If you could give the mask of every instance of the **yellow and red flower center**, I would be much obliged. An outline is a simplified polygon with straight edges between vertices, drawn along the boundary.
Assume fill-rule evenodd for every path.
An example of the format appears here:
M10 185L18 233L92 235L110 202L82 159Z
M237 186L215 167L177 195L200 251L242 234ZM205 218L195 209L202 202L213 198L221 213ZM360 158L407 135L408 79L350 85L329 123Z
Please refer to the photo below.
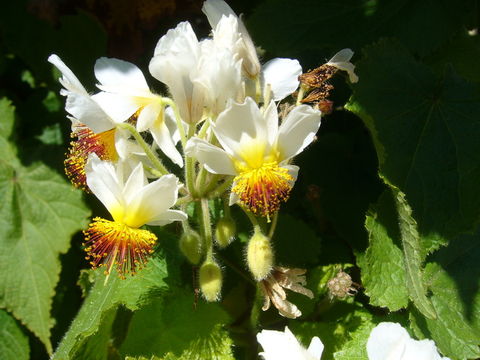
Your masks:
M279 209L281 202L287 201L292 187L293 178L285 168L279 167L277 162L267 162L257 168L251 168L241 172L235 177L232 191L238 195L241 203L256 215L264 216L268 218Z
M126 274L134 274L147 263L149 255L153 252L153 247L157 240L156 235L147 230L129 227L125 224L96 217L90 225L88 229L84 231L85 239L85 251L88 253L86 258L94 268L101 266L106 267L105 274L109 274L115 265L118 273L121 278L125 278Z
M83 126L76 129L77 130L70 135L73 137L77 137L77 140L70 142L71 146L64 162L66 174L74 186L83 190L87 190L85 167L89 154L94 153L102 160L116 161L118 157L115 147L114 139L115 137L115 129L96 134L86 127Z

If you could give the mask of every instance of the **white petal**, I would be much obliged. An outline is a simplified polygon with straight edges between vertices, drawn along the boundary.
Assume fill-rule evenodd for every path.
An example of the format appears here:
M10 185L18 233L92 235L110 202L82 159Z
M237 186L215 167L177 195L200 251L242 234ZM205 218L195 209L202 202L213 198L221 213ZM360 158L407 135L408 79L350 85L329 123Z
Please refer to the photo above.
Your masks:
M74 74L56 54L49 55L48 61L54 65L62 74L62 78L59 79L60 83L69 91L81 94L88 96L88 93L78 79Z
M126 94L134 94L138 92L149 92L149 87L141 70L136 65L119 59L101 57L96 62L94 69L95 75L97 79L101 84L102 90Z
M284 332L269 330L264 330L257 334L257 340L261 345L264 351L259 354L266 360L277 360L281 359L304 360L302 359L309 360L305 356L305 351L298 342L294 335L286 327Z
M185 155L196 158L206 169L208 171L215 174L237 175L231 159L225 151L211 144L204 140L195 137L188 140L185 150Z
M297 179L299 170L299 167L295 165L292 165L280 163L280 167L282 167L288 170L289 174L292 176L293 180L291 183L292 188L294 184Z
M279 128L278 145L282 159L288 159L298 154L313 141L314 137L320 126L321 112L306 105L300 105L292 110L287 116Z
M170 223L174 221L182 221L187 220L188 216L183 212L179 210L167 210L167 211L160 215L156 217L147 223L148 225L163 226Z
M144 172L142 163L138 163L137 165L130 174L127 180L123 189L124 198L127 204L131 204L139 191L141 189L147 184L147 180Z
M171 135L164 121L161 121L150 129L152 135L155 141L164 154L170 158L174 163L183 168L183 159L181 155L176 148Z
M240 197L239 199L239 195L232 191L230 192L229 201L229 206L231 206L235 204L239 201ZM234 187L236 183L235 182L232 184L232 188Z
M222 15L228 16L229 15L236 15L234 11L231 8L225 1L221 0L208 0L203 3L202 9L203 13L207 16L209 23L213 29L215 28L221 19Z
M253 139L258 144L263 143L266 145L268 142L268 136L267 123L260 111L257 104L250 98L246 98L245 102L241 104L233 102L218 117L216 123L212 127L218 140L227 153L236 157L241 157L242 147L245 143L251 143Z
M142 108L142 109L137 119L136 127L139 132L143 132L152 127L155 122L160 115L161 117L162 105L160 102L152 102L146 106Z
M324 349L324 345L318 337L313 337L309 346L307 350L310 355L316 360L320 360Z
M87 179L86 181L89 188L92 192L112 214L124 208L124 204L123 197L121 180L117 176L115 169L112 163L100 160L96 154L92 153L89 157L85 169Z
M358 77L354 71L355 67L350 61L353 55L354 54L352 50L347 48L340 51L331 58L326 64L333 66L348 73L350 82L354 83L358 82Z
M414 359L425 360L441 360L442 358L438 352L434 341L429 339L419 340L409 339L406 346L405 351L403 355L402 360Z
M134 98L130 96L112 93L101 92L92 96L92 97L100 106L116 123L120 123L125 121L129 119L139 108L139 104L135 102Z
M375 327L371 332L367 344L367 352L369 360L402 360L406 345L410 337L408 333L400 324L396 323L382 322Z
M278 136L279 126L278 113L276 105L273 99L268 106L264 111L263 117L265 118L266 128L266 132L269 146L274 146L277 140Z
M127 203L124 221L127 225L134 227L139 227L157 218L167 211L170 207L174 205L178 197L178 178L171 174L164 176L153 182L138 190L135 197L133 197L131 202Z
M180 140L180 133L178 129L173 109L171 107L167 107L165 110L165 116L164 120L167 127L172 137L174 144L177 144ZM185 122L184 125L185 127Z
M100 133L111 129L115 127L115 123L92 98L92 97L78 93L69 93L66 100L65 108L76 120L85 125L95 133Z
M278 101L283 99L294 92L298 88L299 82L298 78L302 73L302 69L299 62L297 60L284 58L276 58L267 62L263 67L263 74L264 88L269 84L273 95L271 99Z

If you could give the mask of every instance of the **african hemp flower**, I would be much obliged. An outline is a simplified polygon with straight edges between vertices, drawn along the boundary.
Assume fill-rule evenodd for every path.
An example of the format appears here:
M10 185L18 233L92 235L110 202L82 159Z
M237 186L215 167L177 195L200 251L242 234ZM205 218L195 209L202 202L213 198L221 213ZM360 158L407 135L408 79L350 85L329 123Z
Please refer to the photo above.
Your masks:
M264 330L257 334L257 340L261 345L264 351L259 354L266 360L320 360L324 347L324 345L318 337L313 337L307 350L300 344L292 332L286 326L284 332L272 330Z
M244 103L231 103L227 109L218 116L216 123L212 124L212 128L222 148L215 146L200 138L190 138L185 150L187 155L196 157L206 170L215 174L235 175L230 201L230 205L238 201L255 214L268 217L279 209L281 203L287 200L297 176L298 166L288 164L290 160L312 142L320 124L321 112L306 105L301 105L293 109L286 117L280 126L276 106L273 100L263 112L251 98L247 98Z
M93 95L94 99L112 119L119 123L127 120L135 116L137 130L141 132L149 129L153 138L163 153L179 166L183 166L183 161L182 157L176 148L171 134L165 120L170 118L165 117L164 108L161 96L156 94L152 93L141 70L134 64L119 59L101 58L97 60L94 70L96 78L101 83L97 85L102 91L100 93Z
M103 160L117 161L119 157L125 159L131 154L128 149L132 147L128 140L128 134L124 131L116 128L116 122L106 114L100 106L87 91L74 74L57 55L53 54L47 59L63 74L59 80L64 88L60 91L60 95L67 96L65 109L70 114L69 118L72 123L72 132L71 137L77 139L70 143L70 147L65 162L65 171L74 186L86 190L87 190L85 168L89 155L93 153Z
M121 277L129 273L133 274L146 263L156 241L157 237L148 230L140 229L144 224L161 226L172 222L186 220L188 216L181 211L169 209L177 202L179 184L177 178L173 175L166 175L148 184L141 162L136 166L125 181L124 170L121 163L115 167L112 163L100 160L94 153L89 159L86 167L87 183L90 189L104 205L113 217L113 221L96 217L84 232L86 237L86 251L93 267L104 266L109 274L114 266Z
M442 356L438 352L434 342L428 339L420 340L416 340L412 339L406 330L399 323L383 322L375 327L371 332L367 344L368 360L409 360L413 359L418 360L451 360Z

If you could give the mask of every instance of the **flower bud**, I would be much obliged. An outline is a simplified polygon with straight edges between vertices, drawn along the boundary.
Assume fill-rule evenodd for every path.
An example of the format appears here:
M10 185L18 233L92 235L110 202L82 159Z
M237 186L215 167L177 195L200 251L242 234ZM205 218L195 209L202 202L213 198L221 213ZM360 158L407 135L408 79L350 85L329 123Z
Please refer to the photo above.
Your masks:
M201 265L199 273L199 280L200 288L205 299L210 302L215 301L219 299L222 284L222 275L221 270L218 264L211 260L207 260Z
M254 235L253 235L249 241L247 249L247 260L248 266L255 280L260 281L267 277L272 269L274 260L274 256L270 241L271 240L259 231L255 231Z
M202 248L202 240L198 233L194 231L187 232L189 233L184 233L181 237L179 242L179 246L181 251L184 255L192 264L197 265L200 261L202 257L203 253Z
M215 240L217 244L220 248L224 248L230 244L233 240L236 233L236 225L233 219L229 216L220 218L216 225L215 232Z

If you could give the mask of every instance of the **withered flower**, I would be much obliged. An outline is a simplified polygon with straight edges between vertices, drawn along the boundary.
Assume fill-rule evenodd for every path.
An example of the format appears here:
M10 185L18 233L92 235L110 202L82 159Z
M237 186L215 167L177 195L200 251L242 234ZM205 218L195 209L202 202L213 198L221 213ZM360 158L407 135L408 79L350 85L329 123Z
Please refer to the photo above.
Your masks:
M352 296L356 294L358 290L356 288L360 286L353 282L349 274L348 274L343 271L339 271L337 275L333 278L328 281L327 286L329 290L329 295L332 299L335 297L342 299L348 296Z
M278 310L280 315L289 318L297 318L303 313L292 303L286 300L287 296L285 289L287 289L304 295L312 299L313 295L312 291L304 287L306 283L305 275L306 271L305 269L278 267L274 267L271 273L263 280L259 282L259 284L264 296L264 304L261 310L265 311L269 309L271 302Z

